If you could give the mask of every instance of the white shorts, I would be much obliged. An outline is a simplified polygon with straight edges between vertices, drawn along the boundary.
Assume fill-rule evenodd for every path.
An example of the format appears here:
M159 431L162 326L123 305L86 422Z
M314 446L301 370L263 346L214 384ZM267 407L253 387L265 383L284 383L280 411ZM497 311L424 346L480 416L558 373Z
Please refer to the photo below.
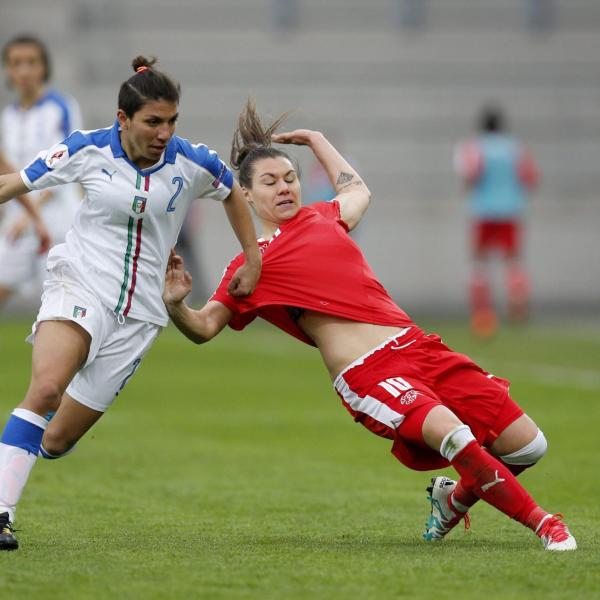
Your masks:
M68 320L77 324L90 334L91 342L88 356L85 364L70 383L66 391L69 395L82 404L96 411L105 412L140 366L142 360L162 329L159 325L125 317L121 325L115 314L110 310L90 291L77 281L68 265L62 264L51 270L49 278L44 284L44 292L42 296L42 304L28 340L33 343L37 328L41 322L52 320Z
M11 290L15 290L33 280L41 282L46 274L46 263L47 255L38 254L39 244L39 239L31 235L25 235L14 241L8 241L5 235L0 238L0 286Z

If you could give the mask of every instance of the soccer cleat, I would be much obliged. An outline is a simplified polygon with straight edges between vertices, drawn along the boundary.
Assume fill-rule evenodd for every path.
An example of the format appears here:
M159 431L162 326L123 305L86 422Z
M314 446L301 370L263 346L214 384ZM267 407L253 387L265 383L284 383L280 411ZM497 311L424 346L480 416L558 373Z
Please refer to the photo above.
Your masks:
M471 318L471 329L479 338L491 338L496 332L499 325L499 321L494 311L490 309L480 309L475 312Z
M545 549L549 551L568 551L577 549L577 544L575 539L570 532L568 528L562 520L563 516L558 513L551 515L546 515L536 529L536 533L540 538Z
M466 530L470 527L470 519L468 513L458 513L452 510L449 505L449 498L456 486L456 482L444 476L438 476L431 479L431 485L425 489L429 494L428 499L431 505L431 513L426 523L426 528L422 538L426 541L438 541L442 539L464 518Z
M18 547L18 542L14 534L14 530L12 524L9 519L9 515L7 512L0 514L0 551L7 551L16 550Z

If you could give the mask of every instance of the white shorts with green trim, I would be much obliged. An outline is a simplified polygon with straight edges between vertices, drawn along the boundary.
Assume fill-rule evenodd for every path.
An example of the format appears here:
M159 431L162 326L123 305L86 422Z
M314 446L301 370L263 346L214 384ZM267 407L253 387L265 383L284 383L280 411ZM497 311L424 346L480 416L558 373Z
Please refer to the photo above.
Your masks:
M63 264L51 270L49 278L44 284L44 292L42 296L42 304L28 340L33 344L38 325L45 321L69 320L83 328L92 338L86 363L69 384L66 392L78 402L96 411L105 412L138 369L144 356L150 348L162 329L158 325L121 316L119 320L93 293L78 282L71 269Z

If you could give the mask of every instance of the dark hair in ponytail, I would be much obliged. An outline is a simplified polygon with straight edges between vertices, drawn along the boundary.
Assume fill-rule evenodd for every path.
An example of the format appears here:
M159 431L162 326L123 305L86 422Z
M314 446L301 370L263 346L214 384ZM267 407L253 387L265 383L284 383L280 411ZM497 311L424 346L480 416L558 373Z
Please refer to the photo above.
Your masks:
M139 56L132 60L132 66L135 74L121 85L118 98L118 108L124 111L126 115L130 118L148 102L162 100L179 104L181 90L180 85L165 74L154 69L157 58L148 59L143 56Z
M250 190L252 181L254 163L259 159L281 157L288 159L294 166L297 172L299 171L296 160L283 151L272 147L271 136L289 115L289 113L285 113L276 118L267 128L263 125L253 100L249 98L238 120L238 126L234 133L230 158L231 167L239 171L239 183Z

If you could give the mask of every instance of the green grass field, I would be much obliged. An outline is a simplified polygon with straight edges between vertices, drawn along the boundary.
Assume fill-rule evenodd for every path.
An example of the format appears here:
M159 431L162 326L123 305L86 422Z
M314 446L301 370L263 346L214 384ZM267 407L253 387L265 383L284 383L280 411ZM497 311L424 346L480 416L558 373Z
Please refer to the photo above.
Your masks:
M545 327L504 331L488 344L472 339L461 324L430 325L452 346L472 356L488 370L511 379L513 395L541 426L550 442L549 453L537 467L521 477L542 507L562 512L580 544L577 553L549 554L529 531L483 504L474 508L470 532L457 531L441 544L426 544L420 540L427 513L425 488L429 474L406 471L389 453L389 443L354 425L332 390L317 352L266 326L254 326L242 334L228 331L206 346L196 347L171 328L165 331L122 396L72 455L60 461L38 461L20 505L17 521L21 550L0 555L0 598L23 599L149 598L356 599L418 598L439 599L531 599L600 598L600 486L597 431L600 420L600 327ZM1 321L0 326L0 424L22 397L29 378L30 348L23 341L30 323Z

